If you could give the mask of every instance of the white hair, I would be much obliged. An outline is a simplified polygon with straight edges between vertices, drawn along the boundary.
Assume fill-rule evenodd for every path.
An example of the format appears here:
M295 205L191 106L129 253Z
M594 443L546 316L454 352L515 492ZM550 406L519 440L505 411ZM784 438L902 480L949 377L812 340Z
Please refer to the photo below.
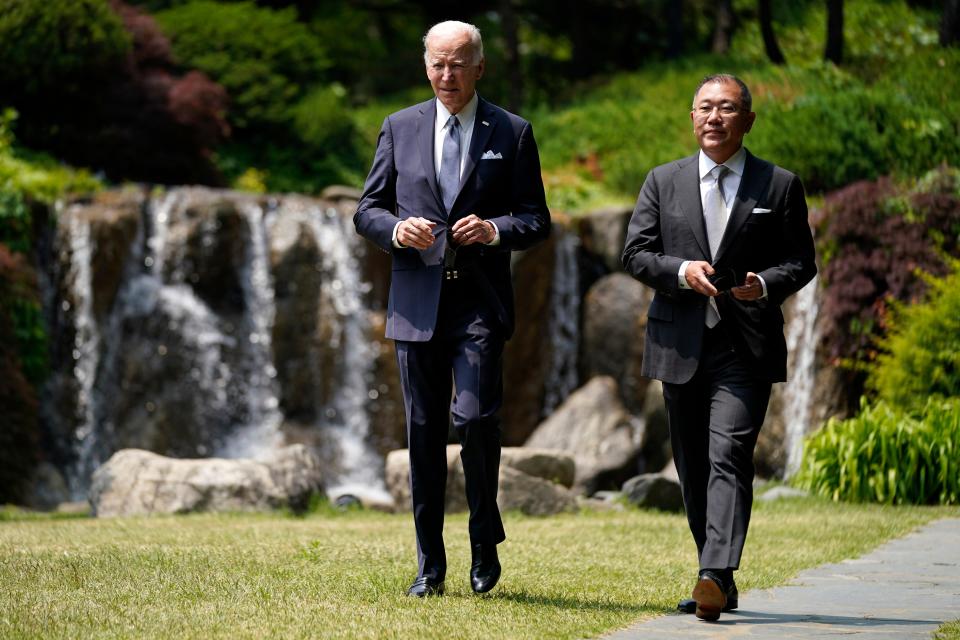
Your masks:
M468 35L474 55L473 64L479 64L484 57L482 38L479 29L472 24L451 20L438 23L431 27L427 32L423 38L424 50L424 60L429 65L427 41L432 35L464 33Z

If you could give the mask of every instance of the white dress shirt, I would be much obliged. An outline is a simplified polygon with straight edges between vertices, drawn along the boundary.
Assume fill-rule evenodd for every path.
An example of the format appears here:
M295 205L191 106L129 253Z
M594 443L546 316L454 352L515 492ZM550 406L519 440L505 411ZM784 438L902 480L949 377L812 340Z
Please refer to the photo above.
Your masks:
M745 166L746 156L746 150L742 147L722 164L728 169L722 180L722 190L727 219L728 221L742 179ZM702 208L705 207L705 198L708 190L714 181L710 174L718 165L701 150L698 157L699 170L698 174L700 179L699 185ZM678 273L679 285L681 289L691 289L685 278L685 270L691 260L685 260L681 265ZM767 297L767 289L763 278L758 275L762 288L762 298Z
M475 92L471 100L455 115L460 125L460 161L459 174L461 178L472 139L478 104L478 94ZM439 180L444 139L447 133L448 123L451 114L438 98L436 104L436 116L434 128L434 159L435 177ZM494 222L490 222L495 231L494 237L487 245L499 245L500 241L499 230ZM395 225L393 232L393 246L400 249L402 245L397 241L397 234L400 222Z

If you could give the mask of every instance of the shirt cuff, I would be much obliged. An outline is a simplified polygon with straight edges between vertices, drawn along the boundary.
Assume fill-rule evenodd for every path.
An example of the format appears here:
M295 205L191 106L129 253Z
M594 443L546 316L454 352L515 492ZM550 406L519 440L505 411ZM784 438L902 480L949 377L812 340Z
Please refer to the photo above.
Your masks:
M760 282L762 286L762 294L761 299L763 299L767 298L767 287L765 282L761 275L757 275L757 277Z
M400 244L397 238L398 234L398 230L400 225L402 221L398 221L393 229L392 238L392 244L394 248L404 248L404 245Z
M499 230L495 222L491 221L487 221L492 225L495 231L495 236L490 242L486 243L489 246L498 246L501 240Z
M678 274L678 280L679 288L684 289L691 289L685 278L685 272L687 265L692 261L686 260L681 263Z

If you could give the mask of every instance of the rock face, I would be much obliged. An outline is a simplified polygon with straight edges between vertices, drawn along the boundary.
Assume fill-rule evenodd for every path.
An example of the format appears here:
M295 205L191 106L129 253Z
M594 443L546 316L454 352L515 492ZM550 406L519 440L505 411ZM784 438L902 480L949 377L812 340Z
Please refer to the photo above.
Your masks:
M498 502L501 509L516 509L530 515L545 515L571 509L576 503L574 496L568 489L574 478L574 463L572 457L557 452L530 450L526 448L504 447L501 453ZM409 484L409 453L407 449L390 451L386 459L386 478L387 488L394 500L395 510L403 512L411 511L411 502ZM469 508L466 503L464 477L459 445L448 445L446 453L448 470L445 500L445 513L465 512Z
M596 376L609 376L618 381L621 395L627 410L638 415L642 412L648 379L640 375L643 353L647 308L652 297L650 289L623 272L608 275L597 281L589 290L584 301L583 339L581 347L581 368L584 379L588 380Z
M305 447L296 445L278 451L272 460L265 462L246 459L173 459L142 450L128 449L117 451L94 475L89 497L94 516L121 516L202 511L259 511L287 507L297 510L305 508L311 495L323 490L319 460Z
M589 494L602 489L618 489L624 480L636 474L644 430L643 422L627 412L618 396L616 381L609 377L601 376L593 379L573 394L531 435L525 446L535 448L563 451L574 457L576 465L575 489Z
M630 503L642 508L654 508L666 511L682 512L684 508L683 498L679 482L660 474L642 474L630 479L623 484L622 493Z

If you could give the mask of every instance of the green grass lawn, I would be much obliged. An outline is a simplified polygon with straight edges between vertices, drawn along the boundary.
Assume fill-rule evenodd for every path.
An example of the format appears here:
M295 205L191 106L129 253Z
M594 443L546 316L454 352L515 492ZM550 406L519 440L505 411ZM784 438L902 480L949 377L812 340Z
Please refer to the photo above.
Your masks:
M327 511L303 518L280 515L207 515L99 520L7 515L0 519L0 637L170 637L541 638L573 638L597 635L667 611L690 592L696 574L695 549L682 516L631 510L620 512L590 512L539 519L506 514L507 542L500 547L505 575L489 596L474 596L468 585L469 552L464 514L447 518L448 563L447 596L420 601L403 596L416 568L411 516ZM852 557L935 518L958 515L958 509L835 504L813 498L757 505L738 583L742 591L781 584L805 567Z

